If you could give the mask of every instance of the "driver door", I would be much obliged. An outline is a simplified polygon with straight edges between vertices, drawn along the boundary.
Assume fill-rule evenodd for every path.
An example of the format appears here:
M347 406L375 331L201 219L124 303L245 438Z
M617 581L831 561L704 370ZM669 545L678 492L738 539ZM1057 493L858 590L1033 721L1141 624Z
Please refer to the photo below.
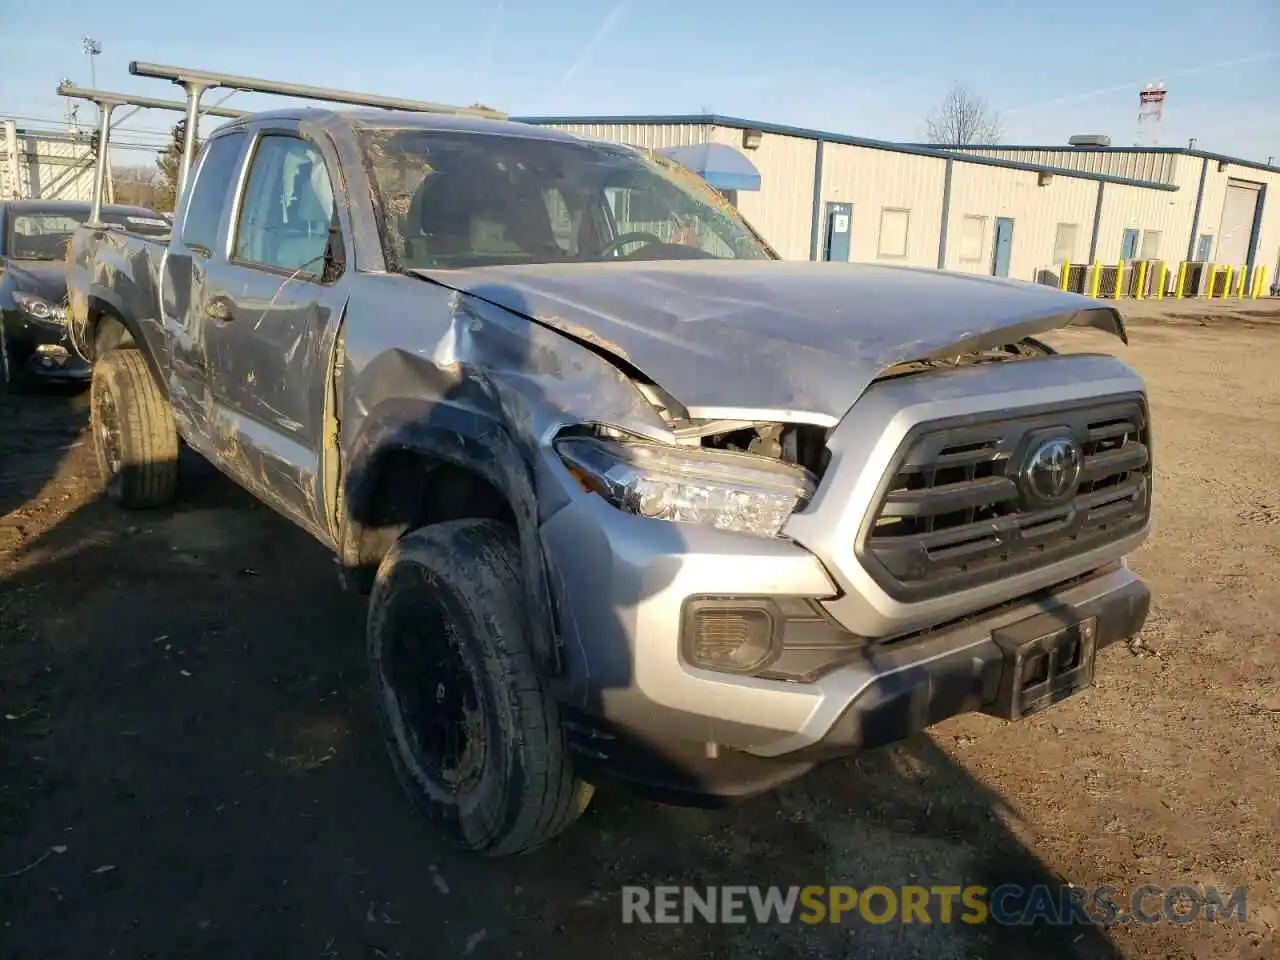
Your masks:
M322 476L324 421L332 345L348 299L345 277L326 270L332 243L341 244L341 232L330 234L337 223L329 165L317 145L288 128L261 130L251 148L248 171L230 227L229 258L210 268L205 292L206 338L211 398L219 416L225 467L245 486L303 526L328 537Z

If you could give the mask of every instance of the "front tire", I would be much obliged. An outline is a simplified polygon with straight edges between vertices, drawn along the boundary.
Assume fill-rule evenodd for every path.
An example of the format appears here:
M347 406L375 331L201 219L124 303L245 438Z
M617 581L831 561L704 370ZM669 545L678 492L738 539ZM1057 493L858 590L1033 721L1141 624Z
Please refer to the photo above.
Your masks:
M588 805L592 787L574 776L557 707L537 673L530 653L524 595L519 573L520 544L510 527L492 520L467 518L409 532L394 546L380 565L368 611L368 646L372 686L391 762L410 799L453 846L495 857L520 853L537 848L573 823Z
M90 391L91 427L101 483L107 496L126 509L158 507L171 501L176 489L178 461L178 437L171 408L156 384L141 353L135 349L111 350L94 364Z

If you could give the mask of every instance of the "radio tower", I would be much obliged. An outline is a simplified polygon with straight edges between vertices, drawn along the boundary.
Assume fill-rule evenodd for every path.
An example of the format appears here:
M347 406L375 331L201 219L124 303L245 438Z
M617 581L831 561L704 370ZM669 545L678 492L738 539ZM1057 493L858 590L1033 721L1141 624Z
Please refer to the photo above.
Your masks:
M1137 120L1137 147L1153 147L1159 145L1163 106L1167 93L1163 81L1149 84L1138 92L1140 104Z

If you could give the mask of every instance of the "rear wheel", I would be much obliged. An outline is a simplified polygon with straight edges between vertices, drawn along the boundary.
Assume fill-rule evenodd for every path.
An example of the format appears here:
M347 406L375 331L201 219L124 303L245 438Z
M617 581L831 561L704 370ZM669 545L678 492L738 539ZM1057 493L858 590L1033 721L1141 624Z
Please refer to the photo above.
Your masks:
M178 437L170 406L153 379L142 355L136 350L112 350L97 360L93 369L90 396L92 434L101 483L107 496L126 509L156 507L168 503L175 493L178 461Z
M556 705L536 672L529 649L524 593L518 572L520 548L513 531L494 520L466 519L424 528L405 535L381 563L369 607L368 641L372 686L391 761L410 798L452 845L497 857L538 847L573 823L588 805L592 788L574 775Z

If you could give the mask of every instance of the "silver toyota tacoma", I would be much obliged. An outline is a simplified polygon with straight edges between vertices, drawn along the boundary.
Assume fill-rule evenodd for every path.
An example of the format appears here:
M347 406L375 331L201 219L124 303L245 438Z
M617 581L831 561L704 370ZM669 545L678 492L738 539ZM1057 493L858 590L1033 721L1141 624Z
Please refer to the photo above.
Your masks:
M1109 354L1056 355L1036 335L1075 324L1126 335L1111 306L1041 286L929 270L782 261L729 204L684 168L638 150L517 123L460 116L306 109L253 115L218 129L201 151L167 240L110 228L81 228L68 260L72 340L93 365L92 428L105 490L124 507L157 507L179 494L178 451L182 442L336 553L347 585L371 591L367 635L372 687L392 761L410 797L455 845L494 855L530 850L575 821L599 778L612 775L673 802L712 803L769 789L823 761L905 738L955 714L977 710L1015 721L1090 686L1098 650L1141 629L1150 597L1124 559L1149 534L1152 488L1151 433L1143 381Z

